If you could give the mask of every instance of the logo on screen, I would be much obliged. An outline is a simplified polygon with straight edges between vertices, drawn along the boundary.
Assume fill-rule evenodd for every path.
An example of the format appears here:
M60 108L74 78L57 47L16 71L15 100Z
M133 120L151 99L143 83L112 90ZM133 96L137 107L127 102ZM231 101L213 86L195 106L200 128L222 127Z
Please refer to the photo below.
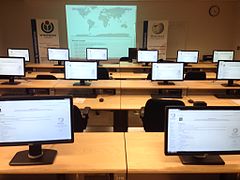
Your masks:
M46 20L46 21L41 23L41 30L46 33L50 33L53 32L54 28L54 27L53 23Z

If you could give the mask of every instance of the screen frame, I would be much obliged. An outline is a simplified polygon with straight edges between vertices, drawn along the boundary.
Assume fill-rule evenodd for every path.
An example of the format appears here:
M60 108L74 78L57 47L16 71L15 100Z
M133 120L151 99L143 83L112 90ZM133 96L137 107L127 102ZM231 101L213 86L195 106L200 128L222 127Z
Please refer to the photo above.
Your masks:
M29 61L28 59L27 61L24 57L25 62L30 62L30 52L29 48L9 48L7 49L8 55L9 57L13 57L15 56L10 56L9 54L9 50L27 50L28 52ZM17 56L16 55L16 57L17 57Z
M197 52L198 54L197 61L195 62L185 62L179 61L186 64L197 64L199 61L199 50L178 50L177 53L176 62L180 62L178 61L178 57L179 55L178 54L180 51L185 52Z
M70 59L70 52L68 48L60 48L52 47L54 48L49 47L48 49L47 47L47 57L48 61L69 61ZM54 59L49 59L49 49L58 50L67 50L68 52L68 60Z
M158 61L159 55L159 50L153 50L155 49L149 50L137 49L137 63L156 63ZM138 52L140 51L156 51L157 53L157 58L156 62L154 61L155 62L151 61L147 61L149 60L143 61L139 61L138 55L139 57Z
M155 64L182 64L183 68L183 72L182 77L181 79L157 79L159 80L153 79L153 77L152 75L151 77L151 81L183 81L184 79L184 63L182 62L154 62L156 63L152 63L151 69L151 73L153 76L153 66Z
M214 52L218 51L219 52L233 52L233 59L231 60L225 60L228 61L234 61L235 55L235 50L213 50L212 55L213 59L212 57L212 63L218 63L219 60L215 61L214 60Z
M216 79L219 80L240 80L240 75L239 78L235 78L229 79L231 78L220 78L222 79L218 78L219 73L219 69L220 65L219 67L220 62L234 63L236 63L236 62L240 64L240 61L235 61L223 60L219 60L217 64L217 68Z
M53 140L36 141L20 142L11 142L1 143L0 141L0 146L15 146L22 145L39 144L51 144L66 143L70 143L74 142L74 128L73 121L74 123L73 116L73 98L70 96L0 96L0 101L13 101L30 100L52 100L69 99L70 101L70 109L71 115L70 113L71 123L71 139Z
M236 154L240 154L240 150L238 151L197 151L173 152L168 152L168 148L167 148L169 143L168 142L168 119L169 109L173 109L188 110L239 110L240 112L240 106L167 106L165 109L166 113L165 114L165 124L164 143L164 151L165 155L170 155L168 156L175 155L199 155L203 154L216 155L224 155L230 154L228 155Z
M0 78L1 76L6 77L25 77L26 75L26 71L25 64L26 66L25 62L25 58L23 57L12 57L4 56L0 56L0 60L2 58L6 58L10 59L8 58L15 59L17 58L22 59L23 63L23 70L24 74L20 75L1 75L0 73Z
M98 80L98 78L96 74L96 78L94 79L89 79L85 78L83 79L77 78L73 78L67 79L66 76L66 63L82 62L85 63L95 63L96 65L96 73L97 75L98 73L98 66L97 61L87 61L80 60L76 61L65 61L64 64L64 79L67 80Z
M108 61L108 48L99 48L89 47L91 48L86 48L86 60L89 61ZM89 49L96 50L106 50L106 59L88 59L88 53L87 53Z

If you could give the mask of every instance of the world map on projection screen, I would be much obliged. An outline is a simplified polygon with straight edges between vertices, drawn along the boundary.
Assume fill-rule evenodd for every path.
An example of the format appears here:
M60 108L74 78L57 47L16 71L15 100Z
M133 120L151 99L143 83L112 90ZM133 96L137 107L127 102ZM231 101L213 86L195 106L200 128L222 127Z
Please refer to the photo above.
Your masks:
M70 55L71 59L84 59L86 56L86 48L108 48L108 55L110 59L118 58L124 56L128 56L128 48L136 47L136 14L137 6L113 6L107 5L103 6L93 5L66 5L66 18L67 24L68 46L70 50Z

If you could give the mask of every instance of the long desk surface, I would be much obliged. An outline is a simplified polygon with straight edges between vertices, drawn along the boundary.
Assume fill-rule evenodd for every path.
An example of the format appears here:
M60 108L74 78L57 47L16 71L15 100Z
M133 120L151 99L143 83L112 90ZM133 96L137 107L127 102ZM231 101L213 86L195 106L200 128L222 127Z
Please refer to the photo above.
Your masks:
M164 156L164 138L163 133L125 133L126 143L127 159L128 169L128 173L135 173L168 174L173 174L180 173L178 174L195 173L240 173L240 156L228 155L220 156L225 160L225 165L199 165L201 166L193 165L183 165L177 156Z

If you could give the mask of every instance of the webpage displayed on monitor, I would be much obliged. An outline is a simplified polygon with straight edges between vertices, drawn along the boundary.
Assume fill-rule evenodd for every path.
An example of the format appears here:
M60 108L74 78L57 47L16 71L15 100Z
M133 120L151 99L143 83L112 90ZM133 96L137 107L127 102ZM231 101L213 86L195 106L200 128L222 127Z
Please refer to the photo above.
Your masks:
M69 51L68 49L60 48L48 48L48 60L51 61L58 61L58 65L63 65L62 61L68 61L69 59Z
M199 51L197 50L178 50L177 53L177 62L192 63L198 63Z
M138 50L137 53L137 62L142 63L140 62L146 63L153 62L157 62L158 58L158 50Z
M234 59L234 50L216 50L214 51L213 52L213 62L218 62L220 60L228 60L230 61Z
M24 57L26 62L29 62L30 60L30 56L29 49L23 49L9 48L8 51L8 56L11 57Z
M240 112L240 107L232 107L227 107L167 107L167 121L165 152L168 155L191 155L212 154L216 155L221 154L229 154L240 153L240 126L239 122ZM204 161L204 159L198 159L196 158L194 163L215 163L213 162Z
M99 61L108 60L108 49L106 48L87 48L86 51L86 59L89 60L95 60Z

